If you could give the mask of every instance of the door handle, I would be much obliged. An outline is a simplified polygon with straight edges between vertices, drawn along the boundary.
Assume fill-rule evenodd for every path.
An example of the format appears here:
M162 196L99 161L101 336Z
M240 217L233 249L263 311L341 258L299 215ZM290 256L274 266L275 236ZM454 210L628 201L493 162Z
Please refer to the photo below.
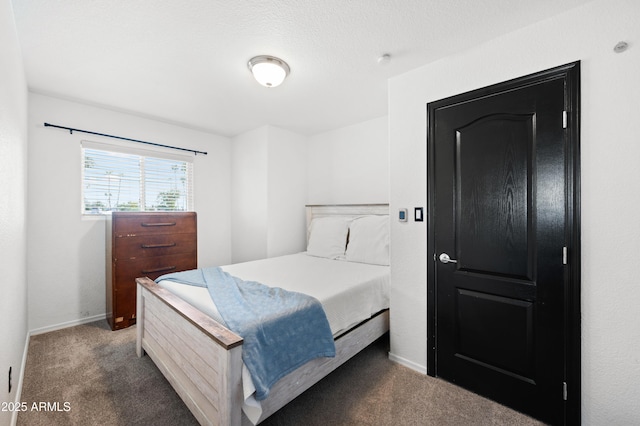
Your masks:
M444 263L442 264L453 263L457 263L457 260L451 259L448 254L444 253L442 253L439 257L440 262Z

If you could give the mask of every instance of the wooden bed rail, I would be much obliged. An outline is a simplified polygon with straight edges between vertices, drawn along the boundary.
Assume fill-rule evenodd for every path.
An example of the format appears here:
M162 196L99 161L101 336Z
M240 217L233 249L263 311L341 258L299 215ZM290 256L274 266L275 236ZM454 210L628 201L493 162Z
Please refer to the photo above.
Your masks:
M159 286L152 280L146 277L136 278L136 283L143 287L156 296L180 315L210 337L227 350L243 344L243 339L211 318L177 296Z

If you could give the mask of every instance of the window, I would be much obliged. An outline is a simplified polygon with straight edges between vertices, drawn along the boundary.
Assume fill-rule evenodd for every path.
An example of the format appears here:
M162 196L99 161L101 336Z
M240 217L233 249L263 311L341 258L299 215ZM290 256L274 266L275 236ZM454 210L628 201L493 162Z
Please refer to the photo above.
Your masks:
M88 215L108 214L113 211L193 211L193 158L161 152L131 149L127 147L82 141L82 168L83 172L82 201L82 213Z

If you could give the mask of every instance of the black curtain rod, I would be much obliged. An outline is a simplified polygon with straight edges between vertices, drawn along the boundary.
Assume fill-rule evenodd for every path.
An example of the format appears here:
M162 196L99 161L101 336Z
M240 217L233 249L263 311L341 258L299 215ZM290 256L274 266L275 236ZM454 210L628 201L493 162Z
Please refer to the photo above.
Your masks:
M67 130L69 130L72 135L74 131L84 133L123 140L139 143L172 149L177 150L185 151L194 153L195 155L200 154L207 155L207 152L200 151L178 147L171 146L150 142L117 136L95 132L67 127L44 123L44 127L52 127Z

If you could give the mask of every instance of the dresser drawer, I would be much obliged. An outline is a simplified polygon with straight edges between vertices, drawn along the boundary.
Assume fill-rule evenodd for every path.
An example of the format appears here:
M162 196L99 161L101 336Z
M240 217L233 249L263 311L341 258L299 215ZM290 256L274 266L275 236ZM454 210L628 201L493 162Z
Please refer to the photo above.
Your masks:
M121 236L115 238L115 248L113 252L113 258L120 260L131 260L144 257L161 256L183 253L190 253L195 256L197 248L196 240L193 234L185 233L177 233L175 234L141 235L131 236Z
M113 232L116 237L130 235L128 236L155 234L180 233L196 233L196 213L151 213L147 212L141 213L131 213L113 212Z
M182 253L179 254L141 258L133 260L117 260L115 263L115 278L119 285L130 286L135 287L135 278L145 276L154 279L164 274L197 268L196 257L191 253Z

